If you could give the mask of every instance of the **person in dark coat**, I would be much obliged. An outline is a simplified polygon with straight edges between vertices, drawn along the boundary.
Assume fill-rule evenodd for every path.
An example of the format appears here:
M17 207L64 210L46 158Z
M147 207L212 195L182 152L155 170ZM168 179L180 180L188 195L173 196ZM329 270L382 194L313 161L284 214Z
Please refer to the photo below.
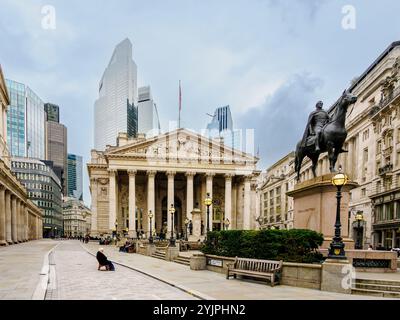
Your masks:
M102 248L101 247L97 253L96 257L99 264L98 271L102 266L106 266L106 269L109 271L115 271L115 268L112 262L108 260L106 256L105 256L103 252L105 250Z

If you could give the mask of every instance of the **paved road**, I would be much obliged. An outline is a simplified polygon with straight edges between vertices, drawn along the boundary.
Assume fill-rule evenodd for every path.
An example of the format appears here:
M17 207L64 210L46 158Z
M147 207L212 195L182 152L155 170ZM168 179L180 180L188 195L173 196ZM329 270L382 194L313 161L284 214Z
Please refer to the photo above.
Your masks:
M33 294L38 284L41 270L43 265L44 257L57 243L57 242L50 240L39 240L6 247L0 247L0 300L28 300L32 299Z
M54 251L54 255L50 259L51 270L50 279L51 279L46 299L53 300L133 300L183 300L194 299L194 297L178 289L125 267L116 265L116 272L106 272L97 270L98 265L96 259L84 250L78 241L63 241Z

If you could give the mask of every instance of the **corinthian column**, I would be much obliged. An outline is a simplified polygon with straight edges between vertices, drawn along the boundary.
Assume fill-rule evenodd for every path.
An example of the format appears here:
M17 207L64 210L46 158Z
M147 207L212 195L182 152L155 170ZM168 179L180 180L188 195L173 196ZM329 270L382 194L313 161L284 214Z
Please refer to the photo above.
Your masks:
M25 224L25 240L27 241L31 240L29 238L29 215L27 205L28 204L24 203L24 208Z
M167 172L168 180L168 192L167 199L168 203L167 204L167 218L168 230L167 237L170 237L172 228L173 228L172 223L172 219L171 215L169 211L171 207L172 204L174 204L174 180L176 172Z
M117 175L117 170L109 170L109 228L111 233L115 226L117 215L117 185L116 181Z
M244 202L243 221L243 229L245 230L249 230L251 225L251 209L250 211L251 205L251 201L250 197L251 189L251 176L247 176L245 177L244 190Z
M232 180L233 176L232 174L228 174L226 175L225 176L225 219L228 219L230 223L228 230L231 228L232 224ZM222 222L225 224L225 221Z
M11 218L12 236L12 240L14 244L18 243L18 233L17 235L18 228L17 221L18 223L17 216L17 201L16 197L12 195L11 198Z
M90 178L91 190L91 214L92 212L91 219L91 230L90 232L91 236L97 236L98 234L98 217L97 208L98 182L96 178L92 178L91 180Z
M12 244L13 243L12 238L12 217L11 194L7 191L6 191L5 195L5 199L6 217L6 240L8 244Z
M148 178L148 188L147 203L147 207L148 211L146 215L146 216L148 220L148 214L150 210L153 214L152 225L152 231L156 230L154 229L155 224L155 181L156 171L149 171L147 172ZM147 230L150 236L150 227L149 223L147 223L148 227Z
M197 174L194 172L188 172L186 173L187 181L187 195L186 199L187 205L186 211L187 219L192 220L192 213L194 205L194 192L193 188L194 176Z
M6 236L6 214L5 195L5 188L2 186L0 186L0 246L4 246L7 245Z
M137 171L135 170L128 170L129 180L129 237L134 238L136 235L136 177Z
M213 179L215 175L214 173L207 173L206 176L206 193L208 193L209 194L211 199L213 199ZM209 231L212 231L213 229L213 206L212 204L209 208L208 222L209 224ZM205 221L205 229L207 229L207 221Z

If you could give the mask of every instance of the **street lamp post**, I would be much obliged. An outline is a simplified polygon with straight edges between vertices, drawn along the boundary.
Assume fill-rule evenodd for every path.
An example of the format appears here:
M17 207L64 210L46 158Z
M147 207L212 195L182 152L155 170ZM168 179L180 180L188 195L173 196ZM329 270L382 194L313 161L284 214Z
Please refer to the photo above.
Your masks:
M207 196L205 200L204 199L204 203L207 207L207 222L206 237L206 239L209 232L210 229L209 224L209 219L210 207L212 204L212 200L210 196L210 193L207 193Z
M189 222L190 222L188 218L186 218L185 221L185 241L188 241L188 228Z
M342 195L342 187L348 183L348 178L345 174L341 172L343 168L339 167L339 173L335 175L332 179L332 184L337 187L337 196L336 194L337 201L336 216L335 231L335 235L332 242L330 246L328 258L333 259L342 260L346 259L343 240L341 236L340 208Z
M357 249L361 250L363 246L362 245L362 240L361 242L362 235L362 233L360 238L360 236L361 222L364 221L363 211L358 211L355 216L355 218L357 222L357 234L356 249Z
M153 214L151 210L150 209L148 216L150 220L150 229L149 244L153 244L153 240L152 227L152 222Z
M175 211L174 204L171 204L171 207L169 211L170 211L172 223L171 229L170 246L171 247L175 247L174 231L174 217Z

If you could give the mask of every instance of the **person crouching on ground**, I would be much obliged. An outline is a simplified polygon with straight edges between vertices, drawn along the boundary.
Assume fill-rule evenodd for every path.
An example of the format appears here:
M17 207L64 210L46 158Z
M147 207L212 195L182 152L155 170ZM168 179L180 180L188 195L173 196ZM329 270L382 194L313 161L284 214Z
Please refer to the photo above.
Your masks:
M99 265L98 269L99 271L102 266L106 266L106 269L109 271L115 271L115 268L112 262L108 260L104 253L103 254L104 249L102 248L101 247L97 253L96 257L98 261Z

